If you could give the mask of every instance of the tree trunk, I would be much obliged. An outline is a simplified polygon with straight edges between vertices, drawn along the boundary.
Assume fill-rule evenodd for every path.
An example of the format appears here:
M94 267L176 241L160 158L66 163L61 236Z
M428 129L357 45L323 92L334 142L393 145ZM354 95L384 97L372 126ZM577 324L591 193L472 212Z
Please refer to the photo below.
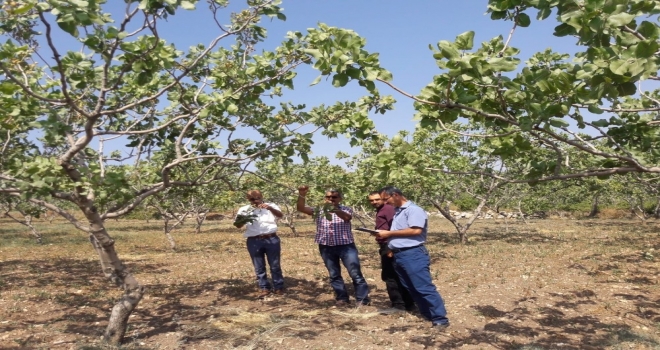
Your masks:
M164 219L164 232L166 236L169 243L170 247L173 251L176 250L176 243L172 236L170 232L176 225L170 228L169 225L169 220L166 216Z
M117 285L122 288L124 292L122 296L112 309L108 325L103 336L104 341L116 346L122 343L127 327L127 323L130 316L133 311L137 306L144 294L144 289L125 266L119 258L115 250L114 244L115 242L108 234L103 222L93 206L88 209L82 208L86 216L90 223L90 242L98 254L104 275Z
M483 197L477 207L473 212L474 215L470 218L466 224L464 225L458 222L458 220L453 217L449 211L449 206L443 207L438 203L432 200L430 201L434 207L435 207L440 211L442 215L452 223L457 231L460 244L464 244L468 243L468 236L467 232L478 216L480 214L483 207L486 203L487 199Z
M32 216L30 215L25 215L24 214L25 224L30 230L32 234L36 239L39 244L42 244L42 236L36 229L32 224Z
M196 222L195 233L199 234L201 231L201 227L206 218L207 214L208 214L209 210L206 210L201 213L197 213L196 218Z
M468 242L468 237L467 233L468 227L466 227L462 225L459 226L461 227L457 227L458 234L460 243L463 244L467 244Z
M445 218L450 221L457 231L459 240L461 244L467 243L467 229L463 225L459 223L457 219L452 216L449 210L449 206L444 207L434 200L429 200L435 208L436 207Z
M597 193L593 196L592 201L592 203L591 210L588 216L589 218L593 218L597 216L599 212L599 201L600 195L601 194Z
M282 217L282 223L290 229L293 235L293 237L298 237L298 233L295 224L295 217L296 213L288 213Z
M296 228L295 225L291 224L292 225L289 225L290 230L292 231L293 237L297 237L299 236Z
M643 199L640 195L636 198L633 197L635 196L630 196L629 199L630 209L632 214L636 216L641 220L642 220L643 225L644 224L648 223L646 221L648 218L643 206Z
M660 219L660 197L658 197L657 200L656 205L654 209L654 218L656 219Z
M518 202L518 212L523 221L527 226L528 224L528 223L526 219L525 215L522 211L521 205L522 201L520 199Z

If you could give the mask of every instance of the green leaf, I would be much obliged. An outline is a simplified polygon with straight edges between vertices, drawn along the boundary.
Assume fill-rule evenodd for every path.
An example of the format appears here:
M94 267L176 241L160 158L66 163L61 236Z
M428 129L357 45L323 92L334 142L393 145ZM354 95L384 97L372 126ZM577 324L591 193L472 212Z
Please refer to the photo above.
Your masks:
M28 3L24 5L19 7L14 8L11 13L14 15L21 15L26 13L34 7L36 5L33 3Z
M636 76L644 71L644 64L646 60L629 59L627 60L620 60L612 61L609 66L609 67L613 74L624 76Z
M348 82L349 78L346 74L340 73L333 76L333 80L332 82L333 86L337 87L341 87L345 86Z
M640 34L646 38L651 39L657 39L658 36L660 36L660 28L655 24L647 21L643 21L638 27L637 30Z
M510 58L493 58L488 61L488 63L493 71L504 71L502 72L512 71L516 69L518 61L517 60L513 60Z
M597 106L595 105L589 105L588 107L588 111L594 114L602 114L604 111Z
M182 1L181 2L181 7L186 10L193 10L195 9L195 5L193 2L184 0Z
M637 92L635 83L630 82L626 82L628 83L624 83L617 86L617 90L621 96L628 96L633 95Z
M569 123L562 119L554 118L550 118L548 121L549 124L554 127L560 127L558 128L564 127L568 127L569 125Z
M313 86L317 84L321 81L322 77L322 75L319 75L318 77L314 79L310 85L311 86Z
M473 31L467 31L457 36L455 41L456 45L456 48L460 50L471 50L473 47L473 42L475 34L475 32Z
M321 52L317 49L305 49L302 51L312 56L317 60L321 58L322 56Z
M378 72L379 73L377 68L367 67L365 67L363 71L365 73L363 74L365 79L371 81L375 80L378 76Z
M636 15L623 12L622 13L616 14L609 17L608 17L607 21L610 25L618 27L626 25L632 21L635 17L635 16Z
M379 72L378 77L380 79L388 82L392 80L393 78L392 73L387 70L383 69L382 68Z
M448 59L456 59L460 58L460 53L457 49L454 44L448 41L443 40L438 42L438 46L441 51L442 56Z
M565 23L562 23L562 24L556 27L555 27L553 35L560 37L571 35L575 34L575 28Z
M0 85L0 92L6 94L6 95L10 95L19 90L21 90L19 86L14 84L7 81L3 81Z
M228 113L233 114L235 114L239 109L235 104L231 103L227 106L227 108L226 109Z
M517 15L516 21L517 25L521 27L528 27L531 23L530 17L525 13L521 13Z
M552 12L550 8L549 7L545 7L540 9L537 15L537 19L539 20L543 20L547 18L551 13Z
M608 127L610 124L608 120L604 119L602 119L592 122L592 126L593 125L597 127Z
M79 35L75 22L71 21L57 21L58 26L63 30L68 33L75 37Z
M138 85L142 86L147 84L151 80L151 76L149 73L145 72L141 72L136 76L135 81Z
M646 41L642 41L637 44L635 48L635 56L638 58L648 58L654 56L658 50L659 46L656 40L647 40Z

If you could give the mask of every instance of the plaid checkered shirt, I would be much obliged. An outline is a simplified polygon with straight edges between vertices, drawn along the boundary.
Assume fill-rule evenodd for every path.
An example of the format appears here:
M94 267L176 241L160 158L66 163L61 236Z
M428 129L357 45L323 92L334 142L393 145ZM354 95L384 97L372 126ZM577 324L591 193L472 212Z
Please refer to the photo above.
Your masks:
M346 222L333 213L332 214L332 220L327 220L323 215L319 215L316 219L317 231L316 229L315 243L322 245L334 246L350 244L354 242L352 231L351 221ZM342 211L353 215L352 209L346 206L339 205L339 209Z

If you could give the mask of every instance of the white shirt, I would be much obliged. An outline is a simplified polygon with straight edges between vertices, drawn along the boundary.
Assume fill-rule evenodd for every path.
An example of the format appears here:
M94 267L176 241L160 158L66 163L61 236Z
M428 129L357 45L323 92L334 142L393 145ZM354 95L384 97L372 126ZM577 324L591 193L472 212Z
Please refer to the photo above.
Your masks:
M276 222L277 218L269 209L255 208L250 205L247 205L240 208L237 213L237 217L239 214L247 215L251 212L258 217L253 222L245 225L246 229L242 237L252 237L266 234L275 233L277 230L277 224ZM277 205L272 203L264 203L276 210L281 211Z

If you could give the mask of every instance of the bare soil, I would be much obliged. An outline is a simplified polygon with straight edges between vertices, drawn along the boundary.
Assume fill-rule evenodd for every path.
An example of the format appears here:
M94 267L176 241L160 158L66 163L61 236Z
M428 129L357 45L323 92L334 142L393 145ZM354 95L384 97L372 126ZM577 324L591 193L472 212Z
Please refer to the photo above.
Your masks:
M411 313L382 314L390 305L380 273L377 245L367 234L356 233L364 273L371 287L372 306L337 309L309 222L299 228L303 235L292 237L287 228L282 228L283 262L288 294L258 300L253 270L240 231L230 227L227 220L208 222L200 234L194 234L192 224L173 233L179 249L171 251L158 222L122 221L108 223L121 257L148 291L131 319L123 349L552 349L660 349L659 223L628 220L538 220L530 223L483 220L473 226L469 245L457 245L454 232L445 220L432 219L428 245L432 258L431 272L447 306L452 326L444 332L433 332L430 323ZM0 220L0 349L107 349L100 341L112 305L121 293L101 275L99 262L85 235L62 222L37 224L44 235L44 245L38 245L22 227Z

